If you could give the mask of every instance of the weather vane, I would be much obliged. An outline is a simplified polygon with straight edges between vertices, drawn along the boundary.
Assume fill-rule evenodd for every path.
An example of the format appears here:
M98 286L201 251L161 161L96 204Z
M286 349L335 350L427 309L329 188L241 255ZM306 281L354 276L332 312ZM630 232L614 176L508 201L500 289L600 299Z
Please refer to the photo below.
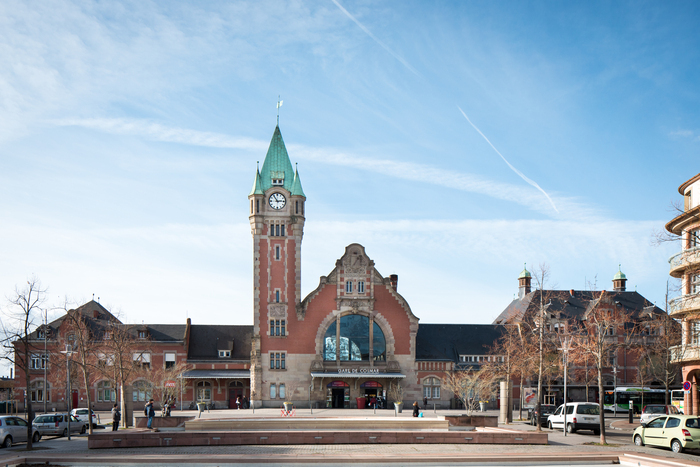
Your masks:
M277 125L279 125L279 108L282 106L283 102L284 101L280 100L280 96L278 94L277 109Z

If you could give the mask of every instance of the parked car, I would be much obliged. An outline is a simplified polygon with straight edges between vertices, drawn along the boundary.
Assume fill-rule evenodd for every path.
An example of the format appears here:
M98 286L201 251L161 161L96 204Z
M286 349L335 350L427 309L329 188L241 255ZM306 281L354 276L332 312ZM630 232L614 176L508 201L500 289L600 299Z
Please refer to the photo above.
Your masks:
M66 413L58 413L54 414L46 414L37 416L34 420L33 424L43 436L51 435L60 436L67 436L68 432L68 418L70 415L71 419L70 432L84 434L87 429L87 422L81 421L75 417Z
M591 430L597 435L600 434L600 408L599 404L590 402L572 402L566 404L566 427L564 427L564 405L559 406L555 412L548 417L548 426L550 429L559 428L566 429L568 433L575 433L578 429Z
M539 418L539 422L544 426L548 425L547 424L549 415L555 412L557 406L548 404L541 404L541 414ZM529 410L528 416L529 422L532 426L536 426L538 422L537 415L536 417L537 412L536 407Z
M74 417L83 422L88 423L90 422L88 414L90 411L91 415L91 421L93 428L97 427L97 418L94 411L90 410L86 408L79 408L71 410L71 413Z
M27 430L28 422L21 418L13 416L0 416L0 438L1 446L5 448L11 447L13 443L18 443L27 442ZM32 441L36 443L41 437L40 432L34 427L32 427Z
M662 415L676 415L680 414L678 408L672 405L652 404L644 406L640 419L640 423L648 423L653 419Z
M673 415L669 416L663 415L652 420L648 423L644 423L633 431L633 440L636 446L641 446L646 445L668 447L674 452L679 453L686 449L696 449L700 448L700 418L696 415Z

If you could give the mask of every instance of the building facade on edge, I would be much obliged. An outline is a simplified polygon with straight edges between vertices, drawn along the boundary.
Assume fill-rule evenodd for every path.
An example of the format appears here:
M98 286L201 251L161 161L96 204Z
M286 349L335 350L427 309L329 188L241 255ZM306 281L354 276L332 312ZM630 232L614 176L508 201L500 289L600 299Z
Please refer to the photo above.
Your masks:
M681 320L682 330L682 343L675 350L675 360L681 362L683 380L691 383L691 388L685 395L684 405L686 414L696 415L700 413L698 386L700 382L700 173L679 186L678 192L683 196L682 213L666 224L667 231L681 239L681 251L670 258L670 276L681 279L681 295L668 303L671 317Z

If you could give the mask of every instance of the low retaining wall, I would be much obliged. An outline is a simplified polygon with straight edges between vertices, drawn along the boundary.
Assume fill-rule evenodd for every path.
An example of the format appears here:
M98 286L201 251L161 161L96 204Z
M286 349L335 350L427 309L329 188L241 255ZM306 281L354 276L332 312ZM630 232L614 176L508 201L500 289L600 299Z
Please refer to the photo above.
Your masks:
M195 419L195 416L178 416L162 417L158 416L153 418L152 428L168 428L185 427L185 422ZM134 416L134 428L147 428L147 424L148 418L144 416Z
M498 427L498 417L493 416L475 415L470 416L464 415L447 415L443 418L448 422L450 426L463 426L486 427Z
M504 431L443 431L439 432L429 431L364 431L258 431L253 433L237 432L110 432L88 435L88 449L115 448L185 446L248 445L288 445L341 444L512 444L548 444L547 433Z

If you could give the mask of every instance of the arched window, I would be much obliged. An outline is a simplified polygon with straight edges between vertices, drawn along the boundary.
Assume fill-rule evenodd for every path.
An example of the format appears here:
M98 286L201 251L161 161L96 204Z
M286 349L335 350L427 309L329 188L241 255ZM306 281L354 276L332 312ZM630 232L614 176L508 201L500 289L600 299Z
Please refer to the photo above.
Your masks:
M439 378L433 377L429 377L424 379L423 384L423 394L425 398L430 399L440 399L440 394L441 382Z
M148 382L143 380L135 381L132 386L133 390L133 396L132 398L134 402L141 401L148 401L152 396L152 390L151 386Z
M384 334L378 324L370 320L369 316L350 314L341 317L339 329L336 320L331 324L324 335L324 360L357 361L370 361L370 323L372 323L371 333L372 337L372 353L371 358L375 361L386 361L386 344Z
M50 401L50 385L48 382L45 389L43 380L38 380L31 384L30 389L31 394L30 396L32 402L43 402L46 396L46 401Z
M109 381L102 381L97 384L97 402L115 402L116 396L114 389Z
M201 381L197 383L197 401L211 401L211 384L207 381Z

